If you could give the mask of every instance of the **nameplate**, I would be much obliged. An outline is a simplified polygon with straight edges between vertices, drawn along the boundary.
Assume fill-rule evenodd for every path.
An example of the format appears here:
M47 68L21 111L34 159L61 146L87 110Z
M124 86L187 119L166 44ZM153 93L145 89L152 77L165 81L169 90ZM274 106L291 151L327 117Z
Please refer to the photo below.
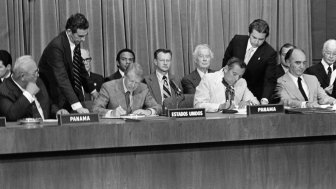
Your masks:
M281 104L270 104L266 105L261 105L247 106L247 115L256 115L267 114L271 114L284 113L284 106Z
M187 108L185 109L168 109L168 117L183 118L192 118L201 117L205 117L205 109L203 108Z
M99 122L99 118L98 114L93 114L89 113L91 114L74 114L62 115L58 115L58 125L72 124L79 123L90 123Z
M6 117L0 117L0 127L5 127L6 125Z

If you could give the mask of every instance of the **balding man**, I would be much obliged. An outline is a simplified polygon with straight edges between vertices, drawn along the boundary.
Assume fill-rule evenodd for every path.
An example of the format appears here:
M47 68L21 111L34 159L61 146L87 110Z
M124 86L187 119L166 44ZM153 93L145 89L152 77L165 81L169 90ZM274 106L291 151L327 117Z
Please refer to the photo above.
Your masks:
M50 105L48 94L46 89L43 83L39 78L39 71L37 67L36 63L31 56L22 56L16 60L13 71L12 77L5 80L0 87L0 115L5 116L8 121L16 121L23 118L40 118L44 119L51 118L53 114L67 114L68 112L63 109L57 111L57 107Z
M334 64L336 60L336 40L334 39L329 39L324 43L322 53L323 56L321 62L310 67L305 71L306 74L315 75L320 83L322 88L326 91L327 94L331 96L336 97L336 93L332 93L333 90L336 90L336 88L334 89L333 85L330 85L330 80L332 72L336 69L335 65Z
M302 49L297 48L293 48L286 53L285 60L289 65L289 71L279 78L277 82L278 84L277 88L278 94L282 102L287 106L298 108L307 108L318 107L325 104L335 104L335 99L327 95L326 93L320 85L316 76L305 74L303 74L306 68L307 63L305 54Z

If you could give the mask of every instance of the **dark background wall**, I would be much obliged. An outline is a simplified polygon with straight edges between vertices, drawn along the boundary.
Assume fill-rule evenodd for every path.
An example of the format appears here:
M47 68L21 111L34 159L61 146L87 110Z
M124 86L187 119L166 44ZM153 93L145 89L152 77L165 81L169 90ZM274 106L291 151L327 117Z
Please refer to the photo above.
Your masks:
M312 31L312 53L313 61L314 63L319 62L322 57L322 53L321 53L324 41L331 38L336 38L336 1L334 0L312 0L311 3L311 9L312 17L311 15Z

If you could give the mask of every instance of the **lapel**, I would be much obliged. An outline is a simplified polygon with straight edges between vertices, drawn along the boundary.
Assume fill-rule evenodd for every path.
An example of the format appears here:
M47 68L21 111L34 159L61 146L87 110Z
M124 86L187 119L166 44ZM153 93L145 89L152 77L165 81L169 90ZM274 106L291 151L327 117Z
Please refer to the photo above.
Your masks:
M153 92L152 93L154 97L155 99L156 97L157 102L161 104L162 100L160 88L157 76L156 77L156 72L155 72L149 76L148 81L149 82L148 85L149 90Z
M123 79L118 79L117 82L117 93L120 93L116 95L116 98L118 98L117 100L117 104L119 105L125 110L127 109L126 104L125 95L123 83Z
M68 72L71 74L71 78L73 78L73 75L72 70L71 72L73 66L72 63L71 51L70 44L69 42L65 31L64 30L61 34L61 36L63 47L66 50L64 51L67 63L66 62L65 66L68 66L70 71Z
M253 66L257 64L259 64L260 61L262 56L263 56L264 52L264 50L265 44L261 45L260 47L258 47L256 51L253 55L248 63L247 67L248 65ZM264 43L266 43L265 41Z
M245 37L244 35L241 41L239 49L240 49L242 50L238 50L237 53L237 57L242 59L243 60L244 60L246 52L246 49L248 44L249 36L246 35Z
M195 87L197 86L197 83L199 83L201 79L201 78L197 70L198 69L194 70L191 74L192 81Z
M314 88L315 84L314 86L314 80L311 80L311 77L310 77L305 74L302 75L302 76L304 79L307 85L309 92L309 101L314 101L314 90L315 92Z
M320 63L322 62L318 63L317 67L317 71L319 75L320 75L322 80L321 83L325 83L328 87L329 85L329 79L327 74L324 68L322 63Z
M284 81L286 82L287 90L298 99L304 101L304 97L302 95L300 91L289 75L287 72L284 76ZM305 77L304 80L305 78L305 82L307 82Z

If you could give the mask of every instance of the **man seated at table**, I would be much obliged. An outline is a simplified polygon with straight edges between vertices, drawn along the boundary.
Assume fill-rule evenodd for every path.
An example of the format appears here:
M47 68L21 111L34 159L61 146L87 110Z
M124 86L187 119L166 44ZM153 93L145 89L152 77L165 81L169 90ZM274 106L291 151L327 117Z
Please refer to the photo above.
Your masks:
M39 76L38 69L36 63L31 56L22 56L16 60L13 70L13 75L2 83L0 87L0 115L6 117L7 121L16 121L23 118L40 118L44 119L51 118L56 118L50 115L59 114L69 114L65 109L57 110L56 106L51 106L46 88L43 83L38 77Z
M318 107L325 104L335 104L335 99L327 95L323 88L321 87L319 82L316 76L305 74L303 74L306 68L307 64L306 57L304 51L298 48L293 48L287 52L285 57L285 61L289 63L289 71L284 75L278 79L277 92L281 100L284 104L286 106L301 108L307 108Z
M216 112L220 110L227 109L233 109L237 107L240 108L245 108L249 104L259 104L259 102L255 96L251 92L247 87L247 83L242 77L246 69L246 64L238 58L233 57L229 59L225 67L218 71L213 73L205 74L200 83L196 88L196 91L194 99L194 108L205 108L206 112Z
M143 77L143 70L140 64L134 63L129 65L125 72L125 76L123 78L107 82L102 85L98 98L94 100L93 111L100 114L109 117L119 117L120 115L131 114L157 115L161 113L162 107L155 100L151 94L146 84L142 83Z

